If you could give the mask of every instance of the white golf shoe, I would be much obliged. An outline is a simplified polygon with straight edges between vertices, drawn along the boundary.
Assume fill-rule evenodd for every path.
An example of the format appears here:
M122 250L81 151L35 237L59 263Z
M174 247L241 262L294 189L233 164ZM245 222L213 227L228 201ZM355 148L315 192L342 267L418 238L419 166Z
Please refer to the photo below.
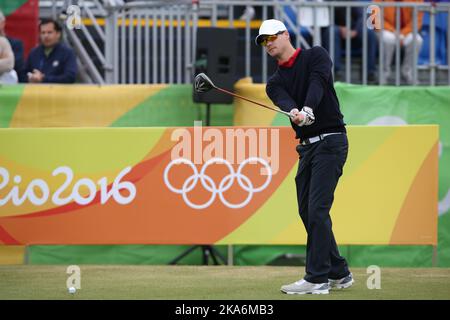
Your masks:
M349 275L343 278L332 280L334 279L329 279L329 284L332 289L343 289L351 287L353 285L354 281L352 274L351 272Z
M329 283L318 283L320 284L311 283L303 279L300 280L295 282L287 285L282 285L281 289L282 292L288 294L329 294L329 289L330 287Z

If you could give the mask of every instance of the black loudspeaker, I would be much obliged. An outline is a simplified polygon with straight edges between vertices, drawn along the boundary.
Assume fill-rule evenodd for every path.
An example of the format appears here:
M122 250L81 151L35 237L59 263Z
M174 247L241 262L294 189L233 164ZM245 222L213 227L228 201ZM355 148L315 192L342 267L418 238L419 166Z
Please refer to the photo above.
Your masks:
M237 30L233 29L219 28L198 28L197 33L197 40L196 57L194 65L194 77L199 73L205 73L212 81L215 85L226 90L233 91L233 87L236 75L237 47ZM196 103L219 104L232 104L233 97L213 89L205 93L200 93L193 92L193 99Z

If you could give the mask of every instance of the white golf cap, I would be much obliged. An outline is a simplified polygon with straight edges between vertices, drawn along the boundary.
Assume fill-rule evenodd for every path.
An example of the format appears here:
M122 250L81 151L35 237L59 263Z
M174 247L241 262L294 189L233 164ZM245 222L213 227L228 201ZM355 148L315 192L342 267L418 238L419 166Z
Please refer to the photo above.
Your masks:
M284 23L278 20L272 19L268 19L270 20L264 20L259 29L259 33L255 40L256 44L258 45L262 42L263 36L272 35L274 35L282 31L286 31L287 29Z

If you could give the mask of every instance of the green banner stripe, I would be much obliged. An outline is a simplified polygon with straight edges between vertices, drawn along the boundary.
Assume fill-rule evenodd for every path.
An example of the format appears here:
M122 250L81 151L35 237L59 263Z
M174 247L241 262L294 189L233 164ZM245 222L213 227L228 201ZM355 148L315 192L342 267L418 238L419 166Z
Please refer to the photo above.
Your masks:
M21 6L30 0L0 0L0 8L4 14L6 16L7 16L13 13Z
M24 85L15 85L11 86L5 85L0 87L0 128L5 128L9 127L12 117L16 109L17 105L21 98L24 89Z
M194 103L192 97L192 85L172 85L162 90L151 96L111 124L112 127L126 127L171 126L193 126L195 120L202 120L204 123L206 119L205 104L201 103ZM232 105L216 105L211 105L211 115L212 125L221 126L233 125L233 109Z

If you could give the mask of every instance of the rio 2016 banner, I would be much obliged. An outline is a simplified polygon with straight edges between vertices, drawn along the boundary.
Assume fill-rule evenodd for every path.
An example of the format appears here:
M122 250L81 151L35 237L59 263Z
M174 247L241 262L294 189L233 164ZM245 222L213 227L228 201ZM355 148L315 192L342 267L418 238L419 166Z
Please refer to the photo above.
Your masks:
M187 128L128 128L0 129L0 243L8 244L306 244L306 234L298 214L294 180L298 163L293 130L287 127L208 127L195 126ZM438 126L364 127L351 125L348 129L350 149L346 165L336 192L332 213L334 233L340 244L437 244Z

